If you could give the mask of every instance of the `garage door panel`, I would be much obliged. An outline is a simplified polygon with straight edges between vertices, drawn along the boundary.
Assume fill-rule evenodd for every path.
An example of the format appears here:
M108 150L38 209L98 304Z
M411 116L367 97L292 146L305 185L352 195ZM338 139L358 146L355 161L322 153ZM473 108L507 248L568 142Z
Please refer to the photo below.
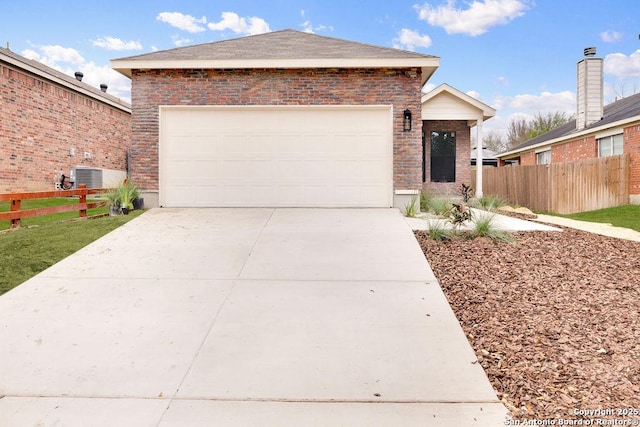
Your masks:
M390 206L392 171L392 141L391 108L382 107L297 108L288 107L242 108L206 107L164 107L161 111L160 173L160 199L163 206L368 206L376 207Z

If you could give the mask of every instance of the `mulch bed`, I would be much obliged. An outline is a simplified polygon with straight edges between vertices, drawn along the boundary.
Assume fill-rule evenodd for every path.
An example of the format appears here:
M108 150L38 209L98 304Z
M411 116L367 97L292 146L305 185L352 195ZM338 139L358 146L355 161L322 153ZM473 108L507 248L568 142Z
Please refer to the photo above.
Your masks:
M576 419L575 410L640 408L640 243L564 228L562 232L514 232L515 243L498 243L487 238L434 242L424 231L415 231L416 236L450 303L464 331L499 398L511 412L514 420ZM608 417L583 415L584 418L623 419L640 418L614 415Z

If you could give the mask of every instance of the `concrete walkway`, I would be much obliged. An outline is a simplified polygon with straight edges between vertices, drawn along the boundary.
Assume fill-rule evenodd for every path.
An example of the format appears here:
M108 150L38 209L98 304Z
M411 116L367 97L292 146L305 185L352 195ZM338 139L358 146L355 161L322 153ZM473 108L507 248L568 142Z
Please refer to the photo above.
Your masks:
M302 425L389 426L492 426L503 425L507 412L490 385L407 224L397 209L154 209L132 221L0 297L0 424L10 426L54 425L75 426L297 426Z
M492 223L495 228L499 230L512 232L519 231L562 231L559 228L543 224L483 210L472 208L472 220L464 224L460 229L465 230L473 229L475 220L486 217L492 218ZM439 217L423 215L413 218L406 218L409 225L413 230L427 230L434 225L440 227L449 229L453 228L452 224L446 219Z
M539 222L563 226L611 237L635 241L640 242L640 232L627 228L614 226L608 223L600 223L581 221L567 218L548 215L536 214L538 217L534 220Z

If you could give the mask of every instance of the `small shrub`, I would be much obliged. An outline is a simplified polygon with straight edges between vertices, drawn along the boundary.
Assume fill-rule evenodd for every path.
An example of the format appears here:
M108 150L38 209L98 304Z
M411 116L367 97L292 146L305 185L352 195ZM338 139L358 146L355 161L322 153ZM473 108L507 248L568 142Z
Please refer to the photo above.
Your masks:
M410 202L408 202L405 206L405 213L407 217L415 217L418 212L418 204L417 197L413 197Z
M469 185L462 183L460 189L460 193L462 197L463 203L468 203L471 197L473 192L473 188Z
M452 198L446 197L437 197L439 198L434 198L432 206L433 212L437 215L445 217L449 217L450 212L454 203Z
M483 209L491 212L496 210L500 207L505 205L505 202L500 198L496 196L486 195L488 196L483 196L477 200L478 205Z
M469 207L462 203L459 204L453 203L448 213L448 219L450 223L454 226L454 228L458 229L467 221L472 220L472 213Z
M427 232L430 239L438 241L446 240L450 240L452 237L452 231L444 226L440 221L436 222L435 221L431 223Z
M420 195L420 208L422 212L430 212L432 207L433 199L433 195L428 192L429 191L423 190Z
M475 222L473 233L475 237L487 237L494 240L505 242L512 242L513 238L510 233L502 230L496 229L493 223L493 216L489 215L485 215L480 218L477 218Z

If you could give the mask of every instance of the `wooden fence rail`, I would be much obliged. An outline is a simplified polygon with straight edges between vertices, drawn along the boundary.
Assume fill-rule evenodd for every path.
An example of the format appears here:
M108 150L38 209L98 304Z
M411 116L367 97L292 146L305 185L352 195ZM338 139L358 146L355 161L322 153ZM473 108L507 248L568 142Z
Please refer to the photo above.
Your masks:
M510 203L525 206L535 211L566 214L623 205L629 203L629 156L625 154L611 157L587 159L571 162L554 163L547 165L532 165L494 168L485 168L483 172L483 193L500 197ZM475 188L475 175L472 180L472 184Z
M22 218L46 215L64 212L79 211L79 218L86 218L87 214L87 209L105 206L107 202L99 202L87 203L87 195L92 194L101 194L108 190L101 188L95 188L87 189L85 184L80 184L78 189L72 190L62 190L0 194L0 201L10 201L10 211L6 212L0 213L0 221L10 220L10 228L18 228ZM78 196L78 204L73 204L49 207L36 209L22 210L21 205L23 200L53 198L69 197L72 196Z

